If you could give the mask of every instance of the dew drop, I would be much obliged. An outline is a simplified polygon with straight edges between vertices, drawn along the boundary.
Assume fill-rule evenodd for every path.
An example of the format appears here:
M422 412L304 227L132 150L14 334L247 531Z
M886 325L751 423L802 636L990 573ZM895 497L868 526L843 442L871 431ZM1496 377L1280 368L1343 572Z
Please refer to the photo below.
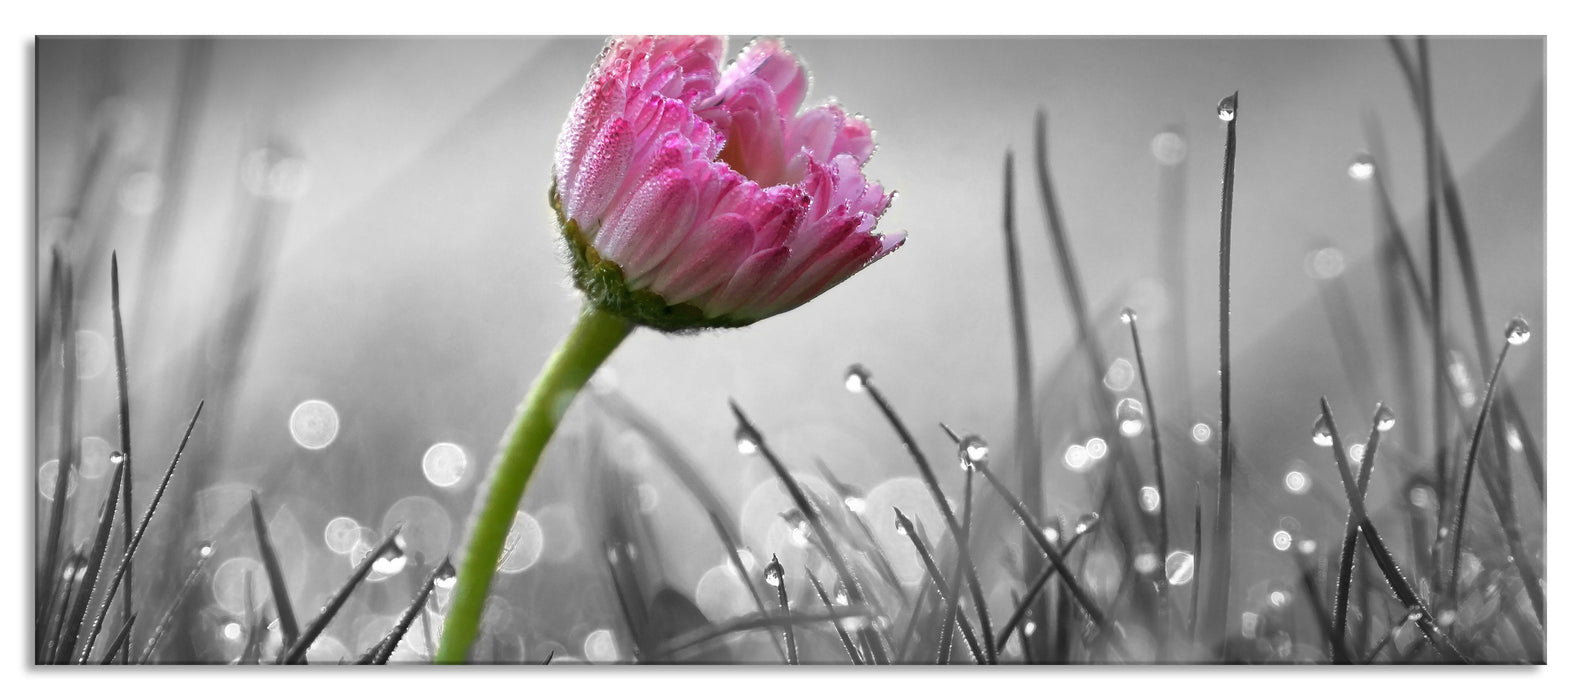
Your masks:
M214 545L210 542L204 542L198 549L199 558L206 559L214 554Z
M1126 398L1118 402L1115 409L1115 416L1118 423L1118 429L1123 436L1134 437L1142 433L1146 425L1146 416L1143 405L1140 401L1134 398Z
M1387 407L1381 406L1376 419L1376 429L1380 432L1388 432L1396 425L1397 419L1394 413Z
M745 426L739 426L735 436L738 452L743 455L755 455L759 450L759 445L752 431Z
M852 393L861 393L867 390L871 378L871 374L867 368L860 364L853 364L848 369L845 378L845 386L848 391Z
M1269 593L1269 601L1271 605L1276 608L1281 608L1285 606L1289 600L1289 596L1285 591L1277 590Z
M112 465L122 465L126 460L125 454L119 451L112 451L109 456L109 460Z
M772 586L779 587L783 584L784 570L777 557L774 557L764 570L764 576L766 583Z
M222 629L222 634L225 639L233 641L237 640L241 637L242 631L240 624L233 622L229 622L224 625Z
M1424 610L1420 607L1416 607L1407 615L1407 620L1414 623L1420 621L1424 616Z
M1165 574L1170 585L1177 586L1185 585L1193 579L1195 572L1195 558L1192 553L1181 550L1177 550L1170 553L1165 559Z
M1332 446L1334 441L1334 436L1330 431L1323 417L1321 415L1314 424L1311 437L1315 445L1322 446Z
M898 534L904 536L908 536L907 520L898 513L897 514L894 524L895 529Z
M960 466L963 470L971 470L981 463L987 458L989 451L988 443L980 436L973 433L962 438L958 446L958 455Z
M1505 332L1506 339L1509 344L1515 346L1523 345L1529 341L1531 337L1531 329L1527 322L1521 317L1517 316L1510 321Z
M1081 535L1086 533L1094 528L1099 524L1101 517L1097 512L1090 512L1080 517L1075 526L1074 531L1076 535Z
M452 564L446 560L434 575L434 584L437 589L446 590L453 588L457 581L457 573Z
M1137 319L1137 313L1134 309L1127 307L1120 312L1120 319L1122 323L1129 325L1134 324Z
M407 558L405 550L405 540L398 534L394 540L391 547L385 551L373 562L372 571L387 576L396 574L403 570L407 562Z
M1053 526L1046 526L1042 528L1042 534L1045 540L1054 545L1058 545L1060 541L1060 534L1058 529Z
M1524 445L1519 432L1514 426L1507 426L1505 438L1508 448L1514 452L1521 453L1524 449Z
M1350 178L1357 181L1368 181L1375 175L1376 165L1372 156L1366 152L1358 152L1347 167L1347 173Z
M1022 628L1022 633L1027 636L1032 636L1038 628L1036 622L1030 620L1025 622Z
M1232 94L1222 99L1219 103L1217 109L1218 118L1222 121L1227 122L1231 122L1235 120L1237 115L1238 99L1238 94Z

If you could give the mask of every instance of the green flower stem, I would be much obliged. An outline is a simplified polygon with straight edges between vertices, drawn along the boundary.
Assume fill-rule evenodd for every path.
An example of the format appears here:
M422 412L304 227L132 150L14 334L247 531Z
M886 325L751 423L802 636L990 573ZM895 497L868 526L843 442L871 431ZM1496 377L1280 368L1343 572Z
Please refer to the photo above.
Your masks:
M632 330L632 322L588 305L584 309L567 337L546 363L526 397L496 459L491 478L474 509L473 522L435 662L446 664L467 663L494 575L521 498L541 454L574 396Z

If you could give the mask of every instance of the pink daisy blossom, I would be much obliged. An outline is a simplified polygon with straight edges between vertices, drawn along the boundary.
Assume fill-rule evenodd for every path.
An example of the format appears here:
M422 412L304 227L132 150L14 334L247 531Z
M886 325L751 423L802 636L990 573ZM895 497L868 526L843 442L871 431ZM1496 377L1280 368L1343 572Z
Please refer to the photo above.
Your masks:
M904 241L905 233L878 234L874 227L894 196L864 176L862 168L874 151L873 133L866 121L833 103L801 110L809 82L805 68L777 39L760 39L749 44L732 64L720 70L724 43L720 37L645 36L613 38L600 55L561 132L555 165L554 203L572 253L576 282L599 307L664 331L744 325L798 307L892 251Z

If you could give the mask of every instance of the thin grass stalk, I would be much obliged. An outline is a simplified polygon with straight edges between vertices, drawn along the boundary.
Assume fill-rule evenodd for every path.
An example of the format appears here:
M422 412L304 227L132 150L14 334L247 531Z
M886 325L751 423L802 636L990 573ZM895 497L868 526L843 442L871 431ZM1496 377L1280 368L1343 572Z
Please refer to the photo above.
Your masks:
M1020 597L1020 601L994 638L994 645L1001 653L1008 643L1010 636L1022 626L1022 620L1033 604L1033 598L1041 594L1045 586L1059 571L1053 564L1047 564L1035 581L1032 589ZM1070 539L1063 544L1061 551L1062 557L1068 557L1075 547L1092 529L1076 531Z
M1002 221L1012 328L1015 393L1015 407L1016 465L1021 474L1021 493L1029 508L1038 513L1044 512L1043 476L1039 458L1038 434L1035 425L1032 393L1033 375L1027 305L1015 226L1014 203L1014 169L1013 154L1007 150L1004 162L1004 184ZM1040 555L1035 546L1028 544L1023 547L1022 581L1025 587L1031 589L1036 576ZM1033 647L1023 652L1030 657L1047 652L1046 640L1041 635L1033 639ZM1048 619L1047 602L1035 602L1033 618L1040 621Z
M1409 609L1428 610L1421 598L1402 574L1395 560L1386 547L1369 517L1345 455L1327 398L1321 398L1321 419L1330 436L1330 444L1350 507L1360 513L1359 527L1375 561L1397 599ZM1467 659L1439 629L1429 614L1419 615L1415 621L1420 630L1441 654L1460 663L1468 663Z
M117 254L111 251L111 307L113 326L113 343L115 357L121 463L125 468L125 475L121 482L122 502L119 509L122 517L124 551L131 552L133 543L132 502L133 457L132 453L129 381L124 328L122 318L120 287ZM129 624L132 613L132 603L131 596L133 588L131 559L128 557L122 600L122 619Z
M1346 630L1349 618L1349 603L1355 565L1357 539L1361 520L1366 514L1354 508L1349 508L1340 553L1332 622L1328 625L1333 632L1335 648L1345 650ZM1396 420L1388 414L1388 409L1381 403L1376 408L1366 441L1357 481L1359 494L1365 502L1382 432L1381 423Z
M300 631L289 595L289 590L258 499L258 495L255 491L250 497L250 507L253 527L260 556L268 578L281 629L283 646L290 647L295 641Z
M853 511L850 520L856 524L856 529L861 532L866 542L866 552L882 579L898 593L904 595L905 589L878 540L876 535L865 519ZM840 489L850 489L839 481L822 460L815 460L815 464L826 481ZM849 504L846 509L850 512Z
M213 544L205 544L200 547L198 559L190 569L148 641L138 663L142 665L148 665L174 619L177 612L199 578L204 566L213 555Z
M1159 551L1167 555L1170 551L1169 544L1169 526L1167 488L1167 483L1162 452L1162 442L1158 425L1160 420L1155 403L1140 339L1136 312L1128 308L1122 311L1123 321L1128 328L1137 362L1138 377L1142 388L1147 414L1151 445L1151 454L1154 466L1155 486L1159 494L1158 520Z
M1231 436L1230 315L1230 252L1239 92L1222 100L1219 109L1226 126L1220 217L1219 274L1219 332L1220 454L1217 490L1217 504L1211 548L1215 553L1215 565L1210 568L1209 600L1204 615L1211 621L1210 636L1202 641L1210 648L1218 648L1224 639L1233 564L1230 542L1233 505L1231 478L1234 459Z
M853 665L864 665L861 655L840 621L833 621L833 625L839 638ZM835 607L823 586L811 569L806 567L805 572L817 595L828 611L833 611Z
M340 588L306 627L293 645L289 646L281 655L281 664L304 664L307 650L326 628L359 584L366 578L374 563L388 553L398 553L402 550L396 541L399 536L400 527L396 526L382 542L368 553Z
M1336 627L1332 625L1324 605L1324 597L1318 579L1319 575L1311 558L1293 546L1291 550L1293 562L1298 572L1305 596L1308 600L1316 625L1323 631L1329 644L1331 663L1339 665L1351 665L1351 659L1343 639L1338 635Z
M101 630L118 589L130 572L133 559L139 549L154 514L171 480L205 403L201 399L156 490L132 538L108 584L106 596L93 621L79 663L86 663L98 635Z
M58 605L52 604L50 608L53 612L47 620L47 628L40 631L45 633L44 642L35 651L35 664L45 664L53 662L73 599L80 573L86 564L86 556L82 547L78 547L63 566L63 580L66 582L55 590L55 596L58 600Z
M948 620L953 619L959 610L960 598L965 568L959 561L952 574L945 620L941 625L939 653L937 658L939 664L948 664L951 659L954 635ZM967 542L971 541L972 492L973 470L970 460L964 464L965 472L962 512L962 539ZM998 650L992 650L985 656L997 662ZM986 628L982 633L986 645L992 630ZM957 444L961 445L961 440L957 438ZM968 558L964 553L961 560ZM946 427L947 433L952 432Z
M894 509L897 524L909 539L917 551L932 584L939 593L941 601L947 606L947 616L943 618L943 624L948 624L954 619L954 625L960 628L975 661L980 664L986 663L986 657L976 638L970 621L959 607L949 606L949 588L926 542L922 539L912 521L898 507Z
M1194 512L1193 547L1194 566L1199 565L1203 561L1203 545L1202 541L1203 527L1203 516L1201 484L1195 485ZM1189 591L1188 617L1187 622L1188 634L1191 639L1199 639L1198 630L1200 595L1200 583L1203 577L1195 574L1192 579Z
M727 557L751 596L755 606L761 615L768 616L770 612L759 592L754 579L747 569L734 543L730 537L729 530L716 513L708 511L710 522L725 548ZM788 662L788 658L777 636L770 629L769 636L773 646L783 662Z
M263 639L263 633L267 628L263 621L265 612L258 608L259 604L254 597L254 586L255 579L253 570L249 568L244 573L243 579L244 615L242 621L246 626L247 634L243 642L243 649L235 665L258 665L262 655L261 646Z
M965 570L968 588L976 609L983 634L987 636L994 632L979 577L969 555L970 544L940 485L932 467L917 442L893 407L870 377L862 377L862 390L870 396L899 437L918 469L920 474L944 520L949 531L957 546L957 566ZM991 664L996 662L994 655L991 651L987 661Z
M455 577L455 571L447 555L430 573L411 602L391 630L362 657L356 662L361 665L371 664L385 665L414 622L423 610L439 579Z
M1509 551L1510 560L1517 570L1535 613L1537 623L1541 626L1546 626L1546 597L1542 583L1533 562L1526 549L1518 518L1511 504L1508 492L1508 476L1504 479L1499 478L1494 469L1483 469L1477 471L1488 493Z
M68 487L77 462L80 445L77 439L77 370L74 289L70 263L63 265L57 296L59 308L61 348L61 390L56 479L51 505L48 528L45 542L41 584L36 588L40 593L40 598L47 601L57 584L54 579L59 560L64 519L69 508ZM36 626L43 613L36 611Z
M1376 643L1374 643L1363 657L1363 663L1372 664L1380 653L1393 641L1406 626L1412 624L1414 620L1413 616L1425 614L1419 609L1408 610Z
M788 596L785 584L786 574L776 555L772 555L770 567L779 574L774 576L773 584L776 590L780 612L783 616L789 616L790 611ZM783 626L783 632L788 664L794 666L800 664L798 650L794 632L794 625L788 623Z
M770 447L760 431L751 422L735 402L731 401L729 405L738 422L739 430L757 449L769 464L808 521L819 542L829 554L831 562L835 567L839 578L854 603L860 605L866 602L866 598L855 576L841 555L834 539L817 510L783 463ZM864 627L860 635L874 656L875 663L888 664L888 658L878 634L870 627Z
M101 509L97 529L78 596L67 619L61 641L56 648L55 663L60 664L71 663L90 602L93 597L113 526L120 484L125 475L125 463L117 465L110 490Z
M104 666L113 663L115 657L126 649L134 621L137 615L133 613L127 621L123 623L114 637L106 653L99 663Z
M1486 385L1477 420L1472 431L1470 445L1467 452L1465 465L1461 471L1461 482L1459 487L1449 552L1449 575L1445 583L1447 604L1454 606L1457 602L1458 573L1473 473L1477 463L1477 455L1494 399L1494 394L1499 375L1512 344L1508 338L1503 344Z

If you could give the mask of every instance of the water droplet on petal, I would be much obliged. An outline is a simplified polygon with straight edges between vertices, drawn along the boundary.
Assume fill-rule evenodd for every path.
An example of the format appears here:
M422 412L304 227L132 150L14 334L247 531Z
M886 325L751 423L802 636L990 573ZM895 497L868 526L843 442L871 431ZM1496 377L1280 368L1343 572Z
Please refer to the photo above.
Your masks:
M989 451L988 443L980 436L973 433L962 438L958 446L958 456L961 468L965 470L970 470L980 464L987 458Z
M1142 433L1146 425L1146 416L1142 402L1134 398L1126 398L1118 402L1115 409L1115 415L1120 433L1124 436L1133 437Z
M1394 413L1387 407L1381 407L1377 414L1376 421L1376 427L1379 432L1388 432L1396 425L1397 419Z
M1524 345L1531 337L1531 330L1527 322L1522 317L1518 316L1510 321L1505 332L1507 342L1514 346Z
M1195 573L1195 557L1191 552L1177 550L1170 553L1165 560L1165 574L1170 585L1177 586L1185 585L1191 581Z
M1315 445L1322 446L1332 446L1334 441L1334 437L1324 419L1321 415L1316 421L1312 430L1312 439Z
M1357 181L1368 181L1375 175L1376 165L1372 156L1366 152L1358 152L1347 167L1347 173L1350 178Z
M871 374L867 368L860 364L853 364L848 368L845 379L845 386L848 391L852 393L862 393L866 390L871 379Z
M1227 122L1235 121L1237 115L1238 99L1238 94L1232 94L1222 99L1219 103L1217 109L1218 118L1222 121Z

